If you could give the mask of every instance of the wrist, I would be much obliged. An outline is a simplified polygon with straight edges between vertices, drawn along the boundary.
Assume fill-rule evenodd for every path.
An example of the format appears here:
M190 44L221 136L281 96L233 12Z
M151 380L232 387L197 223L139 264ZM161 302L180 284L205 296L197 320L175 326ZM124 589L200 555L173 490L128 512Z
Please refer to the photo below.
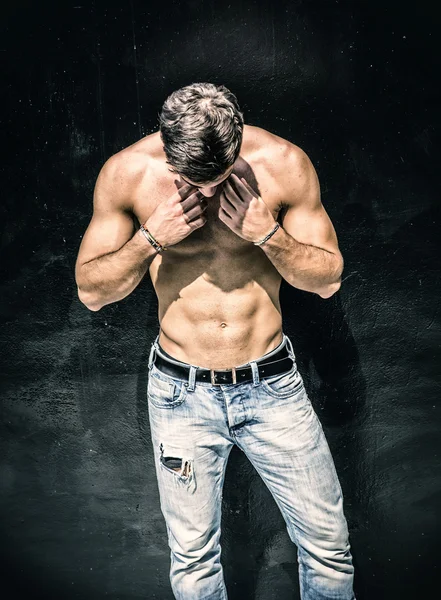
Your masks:
M161 253L167 249L157 238L151 231L148 227L146 222L140 226L139 232L141 236L143 236L148 243L153 247L158 254Z
M271 231L265 236L261 239L252 243L257 246L261 246L262 245L272 237L280 227L280 224L276 221L275 224Z
M135 235L133 239L136 240L136 245L137 249L141 254L144 258L155 257L158 253L151 243L149 243L142 232L141 228L138 228Z

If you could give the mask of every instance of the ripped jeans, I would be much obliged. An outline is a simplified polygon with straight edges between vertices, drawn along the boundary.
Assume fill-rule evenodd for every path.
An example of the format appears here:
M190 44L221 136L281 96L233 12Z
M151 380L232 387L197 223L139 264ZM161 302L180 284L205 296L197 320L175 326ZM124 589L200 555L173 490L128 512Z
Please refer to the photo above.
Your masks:
M174 378L161 372L153 363L154 352L161 353L157 337L150 350L148 392L149 417L162 514L165 519L171 553L170 581L176 600L226 600L227 594L220 557L221 509L222 491L228 457L234 443L245 453L269 489L285 520L288 534L298 551L299 579L302 600L355 600L353 589L354 572L340 484L322 427L307 395L301 375L298 371L290 339L283 333L283 340L277 348L266 354L265 359L286 344L294 365L290 371L259 380L258 370L253 366L253 381L221 385L195 382L195 366L191 367L188 380Z

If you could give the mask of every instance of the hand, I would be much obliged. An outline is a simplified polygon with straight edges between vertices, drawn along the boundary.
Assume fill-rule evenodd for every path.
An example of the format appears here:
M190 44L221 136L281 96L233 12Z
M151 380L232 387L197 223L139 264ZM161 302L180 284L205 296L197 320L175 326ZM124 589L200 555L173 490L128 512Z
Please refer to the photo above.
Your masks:
M240 178L233 173L224 183L220 198L219 219L223 222L235 233L240 237L248 241L253 242L259 241L265 237L274 227L276 222L268 207L261 198L248 184L244 178Z
M206 218L204 213L207 207L207 202L201 193L195 187L188 184L180 186L179 182L175 182L179 190L165 201L159 204L144 225L158 242L165 247L171 246L181 241L196 229L202 227L206 222Z

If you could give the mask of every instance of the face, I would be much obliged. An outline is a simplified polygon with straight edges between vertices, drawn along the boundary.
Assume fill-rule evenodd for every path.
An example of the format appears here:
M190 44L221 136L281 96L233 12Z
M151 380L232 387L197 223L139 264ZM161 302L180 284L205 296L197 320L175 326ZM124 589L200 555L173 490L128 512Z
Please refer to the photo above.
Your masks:
M234 169L234 165L220 177L214 181L203 185L194 183L180 175L181 179L185 182L190 184L199 189L200 192L206 197L211 197L215 195L218 184L219 186L223 182L230 176Z

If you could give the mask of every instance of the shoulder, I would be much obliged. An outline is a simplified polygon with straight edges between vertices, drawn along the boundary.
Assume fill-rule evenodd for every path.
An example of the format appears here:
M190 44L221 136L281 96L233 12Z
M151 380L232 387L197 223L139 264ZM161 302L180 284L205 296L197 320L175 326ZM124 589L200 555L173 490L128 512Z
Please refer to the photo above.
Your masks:
M318 188L318 178L314 167L308 155L301 147L290 141L262 128L247 126L246 148L250 150L255 162L259 164L261 169L265 172L267 178L271 181L274 191L279 198L296 198L305 197L305 191Z
M285 172L288 167L290 169L294 168L296 173L309 170L312 165L311 161L305 151L297 145L290 141L276 134L262 128L250 125L246 125L244 129L243 148L245 153L253 155L254 159L260 162L264 162L267 168L275 173Z
M114 206L126 210L131 210L133 206L133 198L137 188L142 185L151 178L155 163L158 146L158 141L155 133L144 138L114 154L105 162L100 171L95 185L95 195L105 195L106 200Z

